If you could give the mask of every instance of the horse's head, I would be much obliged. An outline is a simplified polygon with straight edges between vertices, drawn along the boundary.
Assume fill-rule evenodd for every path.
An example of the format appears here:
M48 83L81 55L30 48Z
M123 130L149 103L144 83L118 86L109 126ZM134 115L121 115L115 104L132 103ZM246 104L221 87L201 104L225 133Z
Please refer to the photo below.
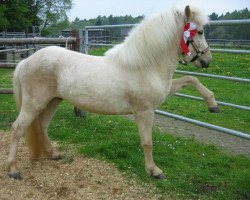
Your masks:
M186 62L190 62L197 67L206 68L208 67L212 59L211 53L208 45L205 39L203 28L203 27L207 22L207 17L203 16L196 10L190 9L190 7L186 5L185 12L185 24L183 33L183 37L181 42L181 46L184 56L184 61Z

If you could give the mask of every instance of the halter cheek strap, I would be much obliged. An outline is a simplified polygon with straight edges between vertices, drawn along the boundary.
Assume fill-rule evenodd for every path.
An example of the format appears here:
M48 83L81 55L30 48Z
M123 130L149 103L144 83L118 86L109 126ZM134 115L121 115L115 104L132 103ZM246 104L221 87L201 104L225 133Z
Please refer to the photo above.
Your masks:
M202 51L200 51L200 50L192 39L189 41L191 43L196 52L196 56L195 56L189 61L192 62L194 61L204 54L209 51L209 47L206 48Z

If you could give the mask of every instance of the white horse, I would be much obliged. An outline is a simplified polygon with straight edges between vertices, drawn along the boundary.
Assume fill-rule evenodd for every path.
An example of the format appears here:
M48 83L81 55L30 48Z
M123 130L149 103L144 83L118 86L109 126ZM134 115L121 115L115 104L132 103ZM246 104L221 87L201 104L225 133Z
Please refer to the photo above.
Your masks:
M21 111L12 126L12 138L8 160L9 176L16 179L21 178L17 165L17 152L19 140L26 132L27 143L30 148L32 157L35 159L42 155L52 159L59 159L60 155L53 149L47 134L47 128L58 105L63 98L75 106L85 111L103 114L133 114L139 127L141 142L145 156L145 167L148 174L160 179L165 178L164 172L154 164L152 152L152 128L154 116L154 111L164 99L186 85L191 84L201 93L211 111L217 111L217 104L214 99L213 93L207 89L195 78L190 76L172 80L173 75L183 50L180 45L183 38L184 26L191 21L198 33L193 36L190 45L187 45L190 53L184 55L184 60L198 67L208 67L211 60L211 54L202 31L203 27L207 22L207 18L201 11L188 7L182 10L174 9L163 12L145 19L136 27L130 33L124 42L109 50L103 57L91 56L71 51L58 47L49 47L40 50L19 63L14 73L14 88L17 107Z

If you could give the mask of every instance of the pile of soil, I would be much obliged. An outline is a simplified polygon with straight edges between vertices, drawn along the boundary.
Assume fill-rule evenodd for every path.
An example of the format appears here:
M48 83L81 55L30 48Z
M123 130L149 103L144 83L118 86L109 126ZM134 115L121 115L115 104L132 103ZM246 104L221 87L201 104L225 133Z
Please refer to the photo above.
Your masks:
M156 188L154 186L146 184L141 185L136 182L136 179L131 178L127 178L113 165L94 159L85 157L73 151L62 152L64 158L59 161L42 160L37 162L29 160L29 152L22 139L18 154L18 166L21 172L23 179L19 181L8 178L7 166L6 162L9 149L10 136L9 133L0 131L0 197L1 200L5 200L16 199L20 200L33 199L39 200L40 199L70 199L74 200L81 199L87 200L104 199L160 199L158 198L171 199L168 197L159 195Z

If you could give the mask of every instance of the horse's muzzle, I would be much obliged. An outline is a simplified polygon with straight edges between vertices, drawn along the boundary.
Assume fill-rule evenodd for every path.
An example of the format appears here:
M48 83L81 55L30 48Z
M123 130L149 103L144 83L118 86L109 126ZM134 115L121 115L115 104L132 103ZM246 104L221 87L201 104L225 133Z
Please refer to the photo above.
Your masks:
M200 61L201 65L201 68L208 68L210 64L210 62L208 62L208 63L203 60Z

